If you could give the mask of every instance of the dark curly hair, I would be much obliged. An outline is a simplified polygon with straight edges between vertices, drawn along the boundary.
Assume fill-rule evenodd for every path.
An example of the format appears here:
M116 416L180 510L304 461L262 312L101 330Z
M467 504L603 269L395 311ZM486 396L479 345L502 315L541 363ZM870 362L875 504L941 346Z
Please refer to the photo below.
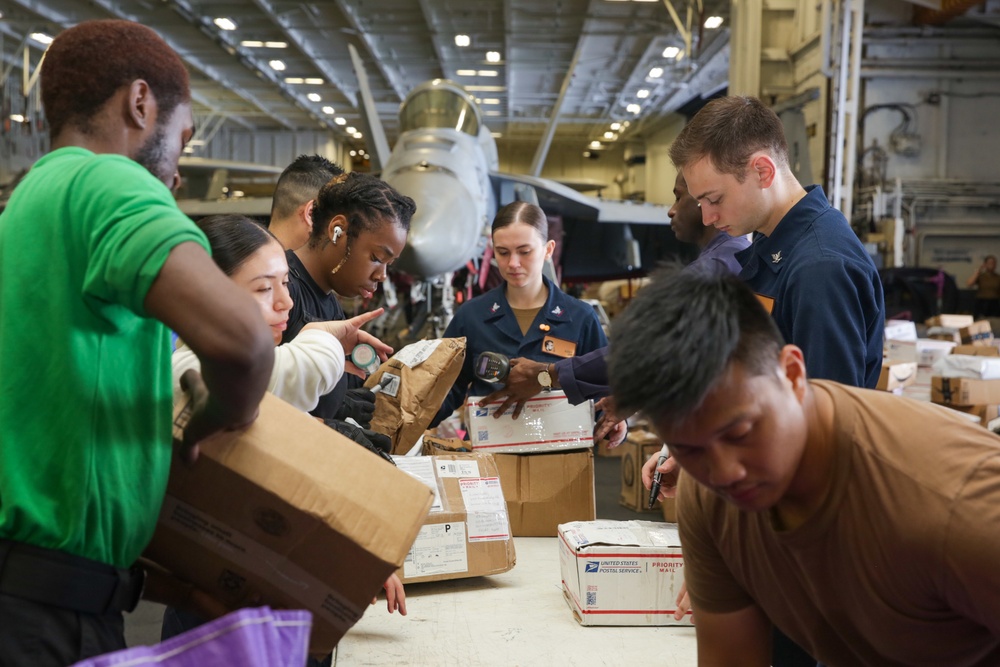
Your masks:
M320 191L312 212L313 225L309 243L310 247L318 247L327 237L327 228L332 218L340 213L348 219L347 234L349 240L356 239L362 231L374 232L385 222L393 222L408 231L416 206L412 199L400 193L387 183L372 175L358 172L351 172L330 180Z
M161 121L169 117L179 104L190 100L189 76L179 56L162 38L149 28L137 23L121 20L95 20L81 23L60 33L48 48L41 70L41 95L46 117L51 129L51 136L56 137L66 126L73 126L88 134L94 130L92 119L105 103L121 88L140 78L149 84L156 101Z

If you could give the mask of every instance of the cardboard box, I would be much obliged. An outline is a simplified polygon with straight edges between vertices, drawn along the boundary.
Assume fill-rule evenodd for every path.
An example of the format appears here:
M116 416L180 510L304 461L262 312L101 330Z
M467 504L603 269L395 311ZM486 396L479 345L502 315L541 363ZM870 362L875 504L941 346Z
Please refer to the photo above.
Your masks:
M952 349L951 354L971 356L980 356L995 357L1000 356L1000 349L994 345L990 344L972 344L964 345L957 345Z
M981 425L986 426L995 419L1000 418L1000 405L992 405L955 406L948 406L953 409L971 415L978 417Z
M652 434L644 433L634 440L628 440L620 446L625 449L625 453L621 460L621 483L620 504L633 510L641 512L652 511L660 512L660 501L656 502L651 510L648 507L649 491L642 485L641 470L646 461L652 456L656 456L662 448L662 442Z
M559 525L559 538L561 577L565 598L574 616L581 625L621 625L638 626L691 625L690 614L678 622L673 619L677 594L683 581L683 562L678 532L675 525L656 522L634 521L591 521Z
M971 406L983 404L1000 404L1000 380L981 380L966 378L944 378L936 376L932 378L931 395L931 400L936 403L959 406Z
M424 485L296 408L269 394L261 402L259 417L246 431L222 433L202 443L197 464L190 466L174 461L157 529L144 555L232 608L265 604L276 607L308 609L313 615L310 651L328 654L348 629L361 617L387 577L401 565L434 498ZM182 395L175 410L175 438L190 415Z
M458 453L429 456L395 457L398 467L421 480L434 490L434 502L398 574L404 584L497 574L508 571L516 564L515 551L505 502L496 465L491 454Z
M593 520L596 516L594 476L594 459L592 450L565 453L515 454L494 454L508 510L513 536L546 537L556 536L559 523Z
M389 436L392 440L392 454L405 454L414 446L432 421L459 374L464 362L466 345L464 337L424 340L405 346L379 367L365 382L366 387L373 388L387 378L386 385L376 396L376 407L370 429Z
M570 405L562 391L553 391L540 394L527 400L519 417L515 420L509 414L496 419L492 416L503 402L499 400L484 407L478 405L483 397L470 397L467 402L469 435L474 451L484 451L492 453L527 453L584 449L593 447L594 413L592 401L587 401L576 406Z
M935 327L927 330L926 338L935 340L948 341L959 345L962 341L961 336L958 329L942 327Z
M959 329L960 343L968 345L990 345L994 338L989 320L979 320L968 326Z
M927 327L940 327L959 328L971 325L974 321L972 315L958 314L942 314L927 319L925 323Z
M913 384L917 378L918 365L914 362L903 362L899 361L885 360L882 366L879 378L877 382L876 389L886 391L893 391Z

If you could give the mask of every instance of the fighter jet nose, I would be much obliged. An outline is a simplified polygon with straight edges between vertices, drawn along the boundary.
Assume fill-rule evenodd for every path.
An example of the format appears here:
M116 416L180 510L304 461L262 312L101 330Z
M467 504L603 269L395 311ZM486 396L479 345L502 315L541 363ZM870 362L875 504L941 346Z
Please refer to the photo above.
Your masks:
M419 184L412 177L412 172L403 172L390 175L385 179L399 191L413 198L417 206L411 225L406 245L395 265L400 270L418 277L430 277L462 267L472 254L481 234L483 214L475 199L454 175L444 172L425 172L420 173Z

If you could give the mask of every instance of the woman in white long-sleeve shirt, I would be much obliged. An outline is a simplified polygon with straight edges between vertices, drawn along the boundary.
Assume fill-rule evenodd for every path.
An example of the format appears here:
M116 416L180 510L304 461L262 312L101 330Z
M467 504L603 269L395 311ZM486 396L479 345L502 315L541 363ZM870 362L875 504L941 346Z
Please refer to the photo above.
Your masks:
M393 349L359 328L382 313L382 308L348 320L308 323L294 340L280 345L292 304L287 287L289 271L283 248L269 231L249 218L237 215L219 215L202 219L197 224L205 233L212 249L213 259L222 271L254 297L266 322L271 328L276 347L274 365L268 388L275 395L304 411L314 408L320 397L333 389L345 371L345 348L350 350L361 341L372 345L384 361ZM203 621L194 615L168 608L164 616L163 639L197 626ZM174 391L181 392L180 378L189 370L200 371L198 360L190 349L182 344L173 354ZM393 573L384 585L388 610L406 614L405 595L400 580Z

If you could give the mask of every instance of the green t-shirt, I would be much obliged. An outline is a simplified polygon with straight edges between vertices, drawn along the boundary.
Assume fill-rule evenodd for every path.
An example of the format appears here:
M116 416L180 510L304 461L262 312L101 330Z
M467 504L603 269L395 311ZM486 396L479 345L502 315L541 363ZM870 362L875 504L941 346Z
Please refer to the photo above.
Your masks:
M16 188L0 221L0 537L36 544L123 567L132 564L150 540L164 494L170 464L172 407L169 332L163 324L145 316L143 304L147 293L172 248L186 241L209 247L203 234L177 207L167 187L137 163L120 155L97 155L78 147L58 149L39 160Z

